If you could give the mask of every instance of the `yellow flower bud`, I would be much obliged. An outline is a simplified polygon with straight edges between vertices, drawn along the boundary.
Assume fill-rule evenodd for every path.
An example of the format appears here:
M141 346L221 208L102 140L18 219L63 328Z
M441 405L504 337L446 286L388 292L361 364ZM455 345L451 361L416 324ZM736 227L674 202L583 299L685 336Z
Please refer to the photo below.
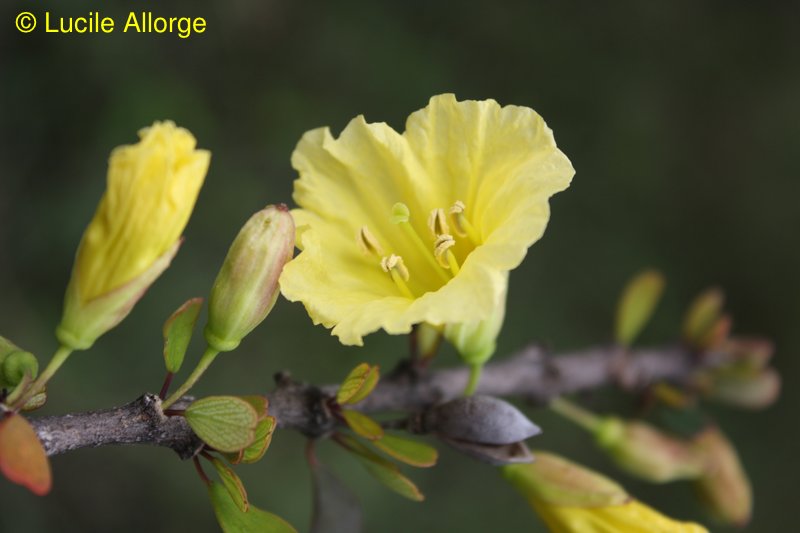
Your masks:
M64 314L56 333L61 343L70 349L87 349L100 336L123 320L146 290L167 267L179 246L180 236L188 221L209 166L210 155L209 151L195 149L196 142L191 133L170 122L156 122L153 126L140 130L140 143L117 147L110 156L106 191L80 243L65 299Z
M698 524L676 521L630 497L623 488L608 478L570 461L546 452L535 452L536 461L532 463L510 465L502 468L503 475L525 498L553 533L585 533L608 532L643 533L665 532L682 533L707 533L706 529Z
M209 346L218 351L229 351L235 349L243 338L267 317L279 294L279 277L285 264L293 256L295 228L292 217L284 205L267 207L253 215L240 231L230 248L226 258L213 286L209 300L209 320L204 333Z

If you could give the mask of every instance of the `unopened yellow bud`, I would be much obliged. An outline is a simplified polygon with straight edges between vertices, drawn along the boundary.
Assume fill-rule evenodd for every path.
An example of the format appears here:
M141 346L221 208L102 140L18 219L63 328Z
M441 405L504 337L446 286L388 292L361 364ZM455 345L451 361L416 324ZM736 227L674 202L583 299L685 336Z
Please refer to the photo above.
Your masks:
M279 278L283 268L293 255L295 230L293 220L285 205L269 206L253 215L242 228L231 246L211 291L209 302L209 319L204 333L209 346L218 351L230 351L236 348L242 339L264 320L274 305L279 293Z
M688 533L707 533L706 529L695 523L679 522L668 517L634 499L619 485L606 477L556 455L544 452L535 452L536 459L533 463L504 466L502 470L504 477L523 495L552 533L584 533L607 532L642 533L663 532Z
M151 127L140 130L140 143L118 147L112 152L109 164L106 191L81 241L66 294L62 320L56 333L62 345L71 349L87 349L100 336L123 320L147 289L168 266L180 245L180 236L188 221L209 166L210 155L209 151L195 149L196 142L191 133L170 122L156 123Z
M446 325L444 331L444 337L456 348L463 361L472 366L481 366L491 358L496 348L496 340L503 325L506 305L506 293L503 292L500 299L496 304L493 313L484 320Z

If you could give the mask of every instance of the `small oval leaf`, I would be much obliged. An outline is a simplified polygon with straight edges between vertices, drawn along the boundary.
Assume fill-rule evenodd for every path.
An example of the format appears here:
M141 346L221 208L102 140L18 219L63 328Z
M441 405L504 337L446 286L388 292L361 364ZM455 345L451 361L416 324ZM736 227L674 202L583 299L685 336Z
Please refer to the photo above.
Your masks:
M376 440L382 438L384 434L383 428L378 423L368 416L356 411L350 410L343 410L342 415L350 428L357 434L370 440Z
M235 472L222 461L215 457L211 457L211 461L221 480L223 485L228 492L232 500L239 510L243 512L247 511L249 507L249 503L247 493L241 480Z
M268 407L269 403L267 397L263 395L247 395L238 397L248 402L255 410L260 421L262 420L267 416L268 412Z
M684 319L683 330L683 335L685 340L693 344L697 344L701 342L721 314L724 303L724 294L719 288L712 288L706 290L696 297L688 309Z
M665 283L663 275L655 270L647 270L634 277L627 285L623 291L617 309L615 335L616 341L623 346L630 346L649 320L659 301L663 292Z
M438 459L438 451L433 447L420 442L387 434L384 434L382 438L373 442L374 446L386 453L395 459L411 466L420 467L430 467L435 465Z
M46 404L47 398L46 390L44 390L36 394L29 399L22 408L23 411L32 411L40 408Z
M220 483L212 482L208 488L210 497L218 522L224 533L298 533L291 525L277 515L259 509L251 505L246 512L242 512L232 500L227 489Z
M415 484L401 473L396 465L378 455L354 439L341 434L336 437L338 443L355 456L375 479L391 490L413 501L423 501L424 497Z
M364 380L361 386L345 403L350 404L355 404L361 401L371 394L378 382L380 377L380 373L379 366L376 365L371 367L370 369L364 377Z
M344 404L358 392L365 383L367 374L369 373L370 367L367 363L361 363L354 368L343 381L337 393L336 400L339 404Z
M260 460L266 452L269 447L276 424L276 419L273 417L268 417L259 421L255 431L255 438L252 444L238 453L234 454L226 454L226 456L232 464L240 464L238 463L249 464L254 463Z
M181 366L191 338L204 298L191 298L175 311L165 323L163 327L165 365L168 372L177 373Z
M10 481L24 486L36 494L42 496L50 491L52 484L50 465L44 449L33 428L25 418L19 415L11 414L0 422L0 470Z
M200 439L213 448L223 452L235 452L247 447L253 442L258 421L258 416L255 409L248 402L237 397L229 396L211 396L193 402L185 411L185 418Z

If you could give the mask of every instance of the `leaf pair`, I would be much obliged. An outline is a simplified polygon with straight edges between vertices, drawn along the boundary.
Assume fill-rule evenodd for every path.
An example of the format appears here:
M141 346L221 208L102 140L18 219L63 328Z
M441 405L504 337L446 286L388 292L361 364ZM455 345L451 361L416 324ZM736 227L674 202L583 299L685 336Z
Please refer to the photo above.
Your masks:
M425 444L386 434L382 426L370 417L358 411L350 409L341 409L341 415L348 427L358 436L367 440L372 445L398 461L417 467L429 467L434 465L439 457L436 449ZM337 442L359 459L373 477L391 489L406 497L420 502L424 497L417 487L399 471L397 465L377 454L356 439L338 433L335 438ZM379 367L361 363L352 370L341 384L335 400L339 406L356 404L366 398L375 388L379 380Z
M193 402L185 411L185 418L198 437L214 450L232 455L227 456L233 464L255 462L263 456L269 446L276 422L274 417L267 416L268 402L265 396L211 396Z

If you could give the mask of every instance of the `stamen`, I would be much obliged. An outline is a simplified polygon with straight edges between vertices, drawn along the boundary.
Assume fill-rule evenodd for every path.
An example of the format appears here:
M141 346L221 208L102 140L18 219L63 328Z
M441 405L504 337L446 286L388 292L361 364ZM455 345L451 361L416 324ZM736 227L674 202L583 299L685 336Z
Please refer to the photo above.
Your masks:
M455 240L450 234L442 234L436 240L434 246L434 255L441 266L450 269L453 275L459 274L460 268L454 254L450 248L455 245Z
M465 214L465 204L458 199L449 210L449 213L455 229L455 233L461 237L468 236L471 241L476 245L480 244L479 235L467 218Z
M367 226L363 226L359 231L356 237L357 242L364 253L368 255L373 255L379 257L383 255L383 250L375 236L370 231Z
M392 209L391 221L400 226L409 237L417 248L419 252L430 264L444 282L448 282L450 279L447 274L431 254L428 247L413 227L409 221L410 217L410 210L404 203L395 203Z
M433 235L434 239L438 238L441 234L450 234L449 229L444 211L442 208L437 208L432 210L428 219L428 226Z
M410 299L414 299L414 295L411 292L406 283L409 279L410 275L408 270L404 264L402 257L392 254L388 256L383 257L380 264L383 271L389 273L398 288L403 295Z

